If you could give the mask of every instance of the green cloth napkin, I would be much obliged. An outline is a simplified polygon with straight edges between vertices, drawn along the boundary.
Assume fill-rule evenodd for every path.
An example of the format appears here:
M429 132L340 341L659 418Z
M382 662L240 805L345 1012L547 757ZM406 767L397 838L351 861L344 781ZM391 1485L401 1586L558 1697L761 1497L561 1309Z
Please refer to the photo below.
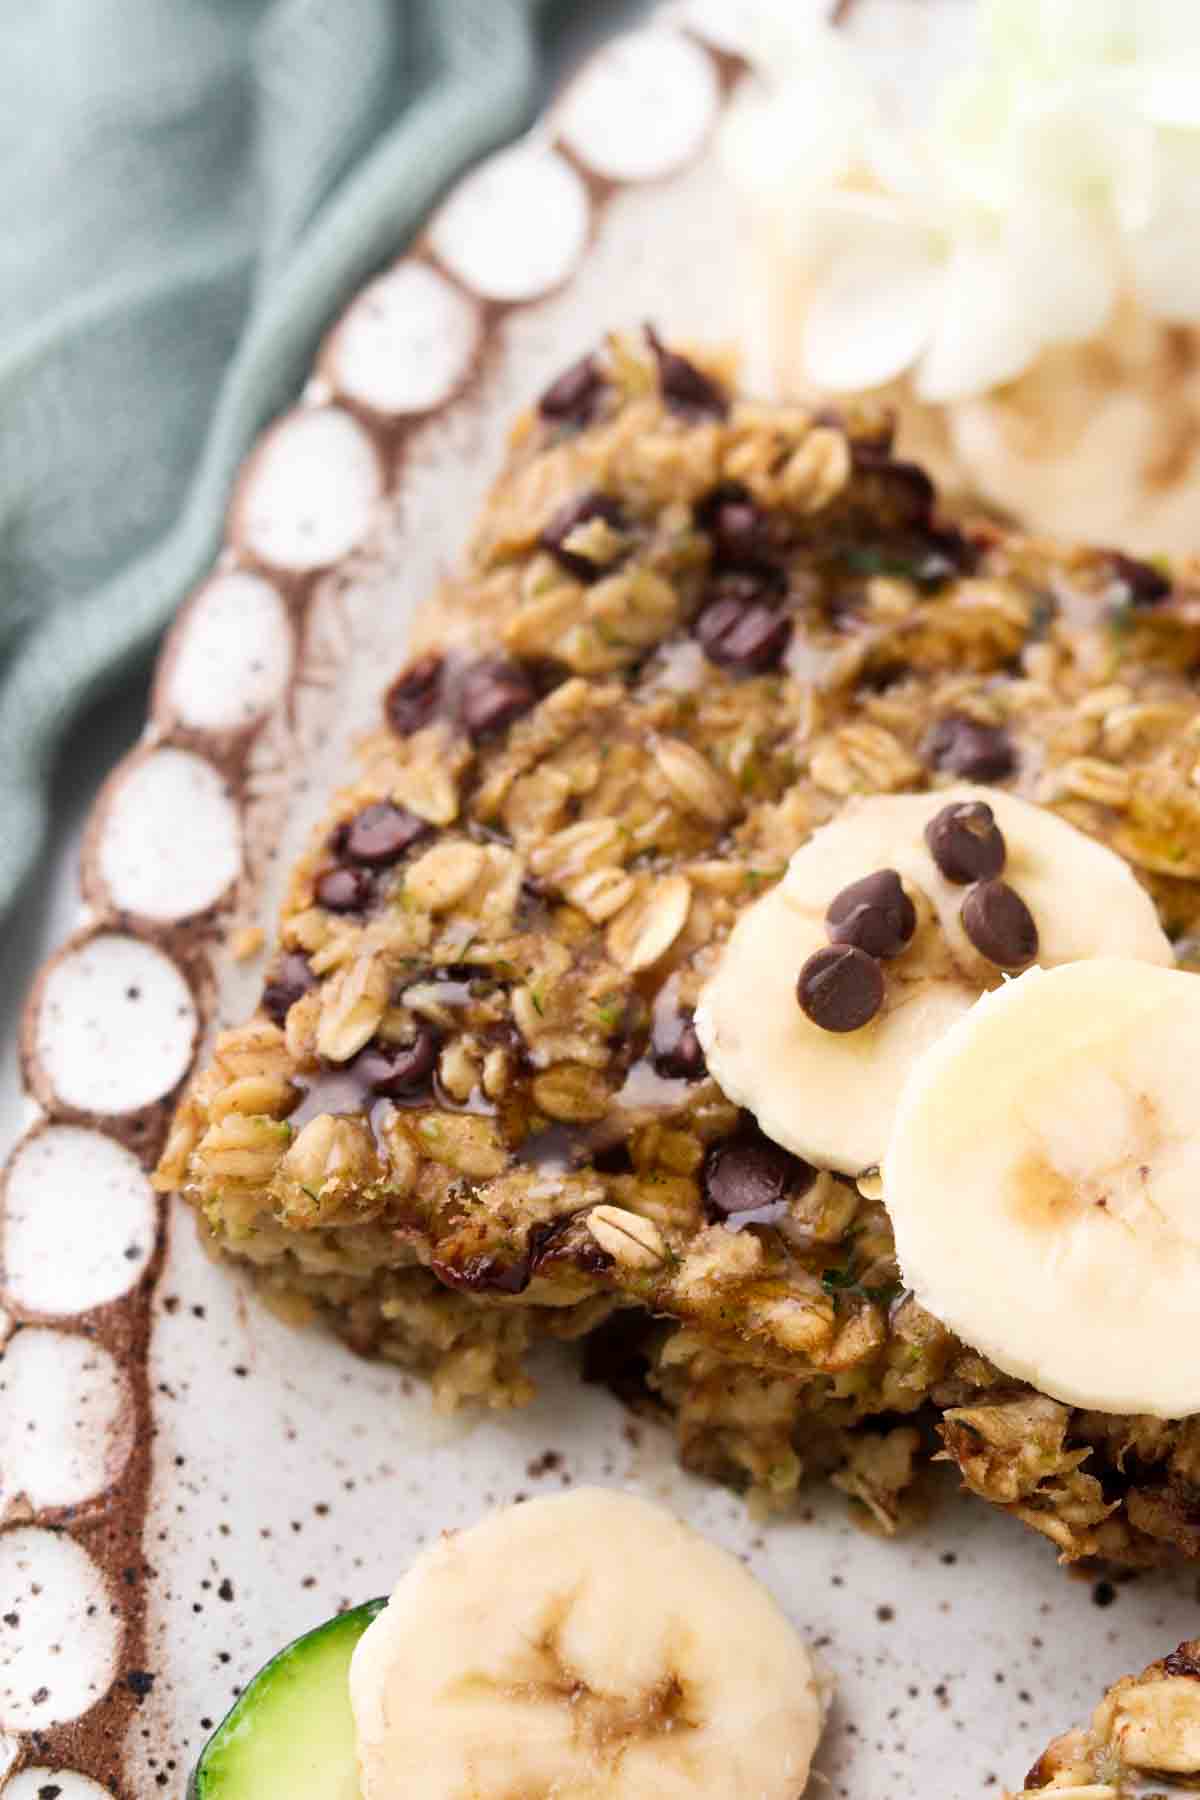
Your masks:
M298 391L323 329L356 286L399 248L450 179L474 157L513 134L527 116L536 87L545 0L44 0L6 8L0 28L0 480L0 909L8 906L44 838L47 777L63 730L81 704L146 648L214 556L234 472L257 432Z

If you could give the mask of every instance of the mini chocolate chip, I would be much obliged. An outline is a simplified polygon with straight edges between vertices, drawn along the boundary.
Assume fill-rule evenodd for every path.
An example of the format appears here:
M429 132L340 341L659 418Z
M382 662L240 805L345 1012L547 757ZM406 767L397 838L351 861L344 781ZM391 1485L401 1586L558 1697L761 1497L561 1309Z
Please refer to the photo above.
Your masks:
M816 951L803 963L796 985L797 998L803 1011L821 1029L838 1034L862 1029L879 1011L884 999L884 979L878 960L854 945L834 944Z
M996 824L992 808L983 802L961 802L947 805L930 820L925 829L925 841L939 870L949 882L962 885L995 877L1003 870L1006 857L1005 839Z
M566 1259L570 1253L564 1242L576 1220L576 1213L566 1213L530 1228L527 1240L527 1255L533 1271L537 1273L545 1262Z
M411 735L429 723L438 706L443 670L443 659L438 653L428 653L415 661L395 680L385 696L384 707L385 717L391 729L401 736Z
M750 673L761 673L777 666L786 650L792 633L792 622L789 616L761 600L745 603L735 596L715 598L705 606L695 621L694 632L707 658L719 667Z
M1107 552L1107 559L1115 580L1125 589L1127 604L1135 608L1147 608L1155 606L1171 593L1171 581L1152 565L1129 557L1118 551Z
M980 559L976 546L956 527L927 528L913 541L907 551L913 578L923 592L932 592L954 578L975 572Z
M652 1342L656 1327L653 1317L639 1308L629 1307L614 1312L584 1339L581 1374L584 1382L607 1387L627 1405L636 1410L648 1408L652 1400L648 1382Z
M788 586L786 574L777 565L761 561L751 566L719 569L703 595L706 605L722 601L734 601L743 606L748 606L754 603L778 604L786 597Z
M365 910L371 896L372 884L369 873L364 868L340 867L328 870L316 880L314 892L317 903L330 912L347 913Z
M462 677L458 703L461 720L470 736L475 739L504 728L530 710L537 703L537 691L531 676L519 663L503 658L488 658L473 664Z
M354 861L372 867L385 866L397 860L411 845L431 832L431 826L416 814L387 802L380 802L369 806L348 822L338 839L338 852Z
M728 1222L734 1230L746 1224L773 1224L785 1216L792 1200L807 1191L817 1177L814 1168L756 1131L750 1131L717 1145L708 1151L702 1170L702 1190L709 1218Z
M991 879L974 885L966 894L960 914L963 927L972 944L987 961L1006 971L1022 970L1034 961L1038 950L1038 932L1031 913L1020 895L1003 880Z
M559 375L544 391L538 403L538 410L542 417L552 421L581 427L591 422L607 384L595 356L589 353L578 360Z
M652 324L645 327L646 337L658 364L660 390L664 401L672 410L687 414L707 414L723 419L728 411L728 398L718 384L683 356L666 348Z
M1001 780L1012 774L1016 767L1016 752L1007 731L1002 726L986 725L964 714L948 714L936 722L927 734L922 747L925 758L936 768L973 780L988 782Z
M298 952L286 952L278 959L265 982L260 1001L262 1008L274 1022L282 1026L292 1005L315 985L316 980L306 957Z
M653 1065L657 1072L664 1076L692 1082L700 1079L707 1073L705 1056L690 1013L680 1013L670 1020L655 1024L651 1046Z
M412 1041L407 1044L391 1044L374 1040L353 1060L352 1071L376 1094L390 1099L407 1095L427 1085L437 1061L440 1045L437 1033L425 1023L418 1023Z
M529 1285L532 1274L528 1259L507 1260L494 1253L476 1255L457 1265L436 1257L431 1260L431 1269L436 1278L448 1287L471 1293L491 1292L514 1295L522 1293Z
M599 1173L618 1175L632 1175L635 1171L633 1161L627 1144L623 1142L598 1148L592 1156L592 1167Z
M755 564L768 548L766 522L763 514L745 487L738 482L723 482L707 494L694 508L695 522L712 538L715 557L719 562L736 565Z
M871 494L870 511L882 513L888 524L897 527L910 527L926 524L931 517L936 500L936 490L930 477L920 465L893 457L888 449L876 443L865 443L860 440L852 443L852 455L855 468L867 477L867 486Z
M892 957L901 953L911 941L916 929L916 910L895 869L882 869L849 885L836 895L826 911L826 924L831 943L855 946L873 957Z
M1172 1676L1200 1679L1200 1661L1193 1653L1196 1647L1195 1641L1185 1641L1163 1659L1164 1674Z
M624 521L620 503L612 496L599 491L588 491L566 502L557 509L540 535L539 542L566 570L585 583L599 578L611 564L599 563L587 556L564 547L565 541L576 529L598 518L615 530L621 529Z

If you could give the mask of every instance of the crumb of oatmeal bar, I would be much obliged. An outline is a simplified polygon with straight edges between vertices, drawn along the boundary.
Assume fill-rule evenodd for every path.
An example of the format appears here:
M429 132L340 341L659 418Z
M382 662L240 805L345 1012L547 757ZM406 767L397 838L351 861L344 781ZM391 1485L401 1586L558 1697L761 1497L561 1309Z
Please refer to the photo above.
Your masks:
M1149 1795L1145 1783L1182 1777L1189 1790L1200 1776L1200 1640L1189 1640L1139 1674L1118 1680L1104 1695L1087 1726L1076 1728L1055 1739L1025 1776L1025 1786L1008 1800L1035 1800L1035 1796L1058 1793L1066 1800L1073 1794L1088 1800L1134 1800L1134 1795Z
M584 1341L584 1358L671 1422L686 1464L785 1502L806 1472L831 1472L869 1517L893 1522L917 1462L938 1442L973 1490L1047 1534L1065 1556L1142 1563L1200 1553L1200 1426L1078 1413L1002 1376L903 1293L877 1184L815 1170L764 1139L710 1077L691 1016L738 915L778 880L791 854L852 797L994 781L1055 811L1123 856L1147 885L1171 934L1200 937L1200 712L1190 674L1200 657L1200 591L1181 584L1137 609L1116 603L1113 556L945 527L924 472L891 456L884 423L738 399L715 362L615 338L554 383L519 425L459 577L424 620L416 656L392 681L348 783L293 872L259 1012L223 1035L182 1100L156 1179L185 1196L215 1247L250 1268L274 1304L309 1308L358 1350L429 1372L439 1401L509 1405L529 1398L526 1352L545 1338Z

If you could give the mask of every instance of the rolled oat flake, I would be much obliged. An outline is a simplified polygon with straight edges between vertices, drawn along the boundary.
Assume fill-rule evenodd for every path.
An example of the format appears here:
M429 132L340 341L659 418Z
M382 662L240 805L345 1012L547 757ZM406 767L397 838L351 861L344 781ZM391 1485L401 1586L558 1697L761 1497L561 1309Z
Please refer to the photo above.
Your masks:
M797 997L802 1010L820 1028L837 1034L861 1029L880 1011L884 995L884 982L879 963L865 951L853 945L834 944L814 952L802 966L797 982Z

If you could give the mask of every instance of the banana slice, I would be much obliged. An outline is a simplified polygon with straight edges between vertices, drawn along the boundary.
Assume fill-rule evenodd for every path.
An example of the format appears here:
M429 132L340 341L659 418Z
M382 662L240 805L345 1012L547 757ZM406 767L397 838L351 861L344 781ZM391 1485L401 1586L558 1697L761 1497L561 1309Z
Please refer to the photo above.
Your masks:
M1175 960L1151 900L1122 859L1051 812L993 788L960 786L917 795L878 795L855 801L795 853L780 884L742 914L701 997L694 1022L712 1074L729 1098L753 1112L765 1134L817 1166L855 1174L881 1161L901 1088L915 1060L970 1008L979 993L1002 977L967 936L960 916L969 887L943 876L925 840L925 827L948 806L983 802L991 808L1006 845L1003 875L1031 912L1038 934L1037 961L1046 967L1108 953L1168 966ZM917 913L916 931L908 947L884 961L885 1002L876 1017L856 1031L831 1032L812 1022L797 1003L796 978L807 957L827 944L826 909L845 887L881 869L897 870Z
M350 1676L363 1800L485 1800L537 1794L561 1800L656 1800L721 1795L723 1800L799 1800L822 1725L822 1701L810 1654L776 1604L739 1562L655 1505L612 1490L583 1488L504 1509L467 1531L447 1536L418 1558L355 1650Z
M1200 982L1195 974L1102 957L1048 971L1032 970L980 1000L915 1066L901 1096L883 1168L883 1199L892 1219L903 1276L927 1310L1003 1369L1061 1401L1094 1410L1175 1418L1200 1411L1200 1137Z

